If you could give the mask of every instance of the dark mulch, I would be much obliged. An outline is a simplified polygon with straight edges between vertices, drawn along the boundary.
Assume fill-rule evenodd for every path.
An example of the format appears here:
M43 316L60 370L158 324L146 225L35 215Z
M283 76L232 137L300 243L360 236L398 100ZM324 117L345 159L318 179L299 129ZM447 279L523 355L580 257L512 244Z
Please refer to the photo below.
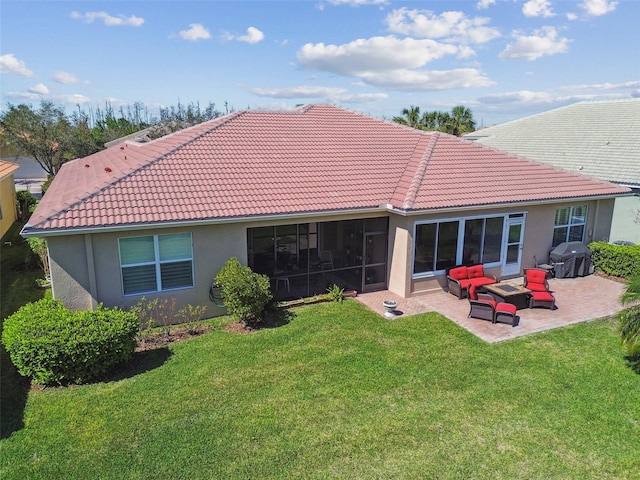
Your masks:
M168 335L163 332L154 332L149 335L143 340L138 340L138 341L135 351L138 352L152 350L177 342L190 339L196 337L212 330L212 327L206 325L202 325L190 330L186 327L182 326L172 326L169 331Z

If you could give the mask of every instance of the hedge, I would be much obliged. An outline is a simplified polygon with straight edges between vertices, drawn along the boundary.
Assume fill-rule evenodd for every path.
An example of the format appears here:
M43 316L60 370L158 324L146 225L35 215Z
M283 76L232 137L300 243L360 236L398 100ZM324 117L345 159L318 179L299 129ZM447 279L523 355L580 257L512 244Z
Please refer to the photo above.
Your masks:
M24 306L5 320L2 335L2 342L10 356L11 360L21 375L31 378L37 384L85 383L106 373L113 367L130 359L136 345L135 337L139 329L137 318L133 313L123 311L117 308L109 309L101 305L92 311L70 311L58 301L50 299L43 299Z
M624 245L616 245L605 242L591 242L588 246L592 253L592 261L596 269L608 275L626 278L629 278L640 273L640 245L634 245L630 246Z

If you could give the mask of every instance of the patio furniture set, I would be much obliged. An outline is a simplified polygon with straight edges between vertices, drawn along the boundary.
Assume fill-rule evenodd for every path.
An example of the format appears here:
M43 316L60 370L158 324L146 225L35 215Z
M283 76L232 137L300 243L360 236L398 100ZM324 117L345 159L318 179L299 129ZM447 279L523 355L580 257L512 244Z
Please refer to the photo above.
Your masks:
M546 270L537 268L525 269L523 285L519 285L509 281L500 281L495 277L485 273L482 265L452 267L447 276L449 291L460 299L468 298L470 306L469 317L488 320L494 323L504 322L516 326L518 321L517 314L518 309L539 307L555 309L555 299L549 289Z

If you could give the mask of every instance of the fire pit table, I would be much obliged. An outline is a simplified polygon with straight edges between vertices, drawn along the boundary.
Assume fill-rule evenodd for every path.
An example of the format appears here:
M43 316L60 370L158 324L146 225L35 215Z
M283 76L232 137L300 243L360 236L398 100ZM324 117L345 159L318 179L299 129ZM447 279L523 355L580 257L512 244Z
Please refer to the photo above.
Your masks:
M497 302L502 302L512 304L518 309L528 308L528 298L531 290L511 282L499 282L493 284L485 285L481 287L482 290L492 295Z

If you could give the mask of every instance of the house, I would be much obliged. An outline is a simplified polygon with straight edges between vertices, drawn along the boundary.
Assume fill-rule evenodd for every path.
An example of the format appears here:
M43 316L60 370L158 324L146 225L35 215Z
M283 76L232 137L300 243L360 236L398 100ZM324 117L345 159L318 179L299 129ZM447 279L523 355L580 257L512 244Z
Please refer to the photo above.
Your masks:
M598 101L584 101L467 134L466 138L472 139L485 145L521 155L562 168L578 172L631 188L635 195L618 198L615 203L611 231L593 240L618 241L631 241L640 245L640 97L616 100Z
M9 161L0 160L0 238L5 234L17 219L16 204L16 191L15 186L14 173L20 166Z
M388 289L404 298L445 287L445 269L461 263L483 263L489 272L504 277L515 277L534 264L533 256L548 252L555 238L592 240L609 231L614 198L628 194L630 189L496 150L474 142L438 132L425 132L328 105L310 105L291 111L238 111L143 144L127 141L87 157L65 163L22 232L26 236L42 236L48 240L54 296L73 309L93 308L99 301L109 306L129 307L145 295L173 296L178 304L208 304L210 315L224 313L208 299L212 280L228 258L235 257L258 272L268 275L276 298L299 297L321 292L333 284L362 291Z

